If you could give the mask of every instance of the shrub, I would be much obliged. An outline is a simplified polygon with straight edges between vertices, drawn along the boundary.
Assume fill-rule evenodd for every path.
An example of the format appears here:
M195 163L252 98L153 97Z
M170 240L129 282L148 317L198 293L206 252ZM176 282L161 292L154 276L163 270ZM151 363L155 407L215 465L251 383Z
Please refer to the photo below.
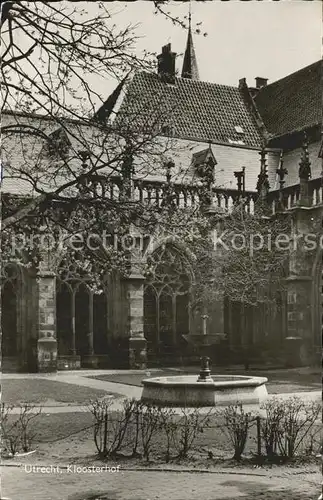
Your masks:
M237 403L236 405L231 405L217 412L219 416L224 418L224 428L234 449L234 454L233 459L240 461L245 448L251 423L254 421L254 417L251 416L251 413L247 413L245 412L241 403Z
M150 405L144 405L141 407L140 420L141 442L143 450L143 455L148 462L149 460L152 447L152 438L156 431L160 428L160 424L161 420L160 418L161 408L148 404Z
M166 463L170 462L171 456L171 449L174 444L176 437L176 433L178 429L178 421L177 423L174 409L167 408L163 408L160 412L160 422L161 428L165 436L166 440L165 459Z
M193 410L189 408L181 408L182 417L178 420L177 431L173 433L176 448L178 452L178 458L187 458L189 452L192 448L198 434L203 433L204 428L210 424L210 419L214 409L210 409L208 413L202 415L199 407Z
M160 408L150 405L146 405L139 401L132 399L130 400L124 400L122 411L112 411L111 404L111 400L101 400L90 403L89 408L95 419L94 426L94 442L99 455L102 458L118 456L124 450L131 450L131 457L140 456L139 448L148 462L153 443L153 437L155 433L160 427Z
M311 442L311 436L316 434L314 428L321 411L321 403L314 401L307 402L298 397L293 397L286 400L277 399L273 399L267 402L262 406L266 412L266 416L261 426L262 433L262 437L265 443L267 455L279 454L286 458L293 458L302 445L305 449L307 445L306 441Z
M137 401L133 400L125 400L123 404L123 409L119 412L114 412L111 410L112 400L98 400L91 403L89 408L95 419L94 428L94 440L98 453L100 457L116 457L121 450L129 446L132 439L130 430L130 426L132 422L134 412L138 405Z
M275 398L268 401L261 406L266 412L266 418L261 420L260 427L261 437L264 442L267 456L270 458L272 458L277 455L278 446L279 442L282 432L282 421L284 417L284 408L281 401Z
M109 413L111 404L111 401L107 400L103 400L101 401L95 401L90 403L89 409L93 415L95 420L93 429L94 435L94 440L98 453L100 457L106 457L108 453Z
M35 406L28 403L24 403L20 405L19 423L19 427L21 436L21 446L23 451L27 452L31 450L31 446L37 434L32 430L31 425L32 421L40 415L42 411L41 407L36 408Z
M26 452L30 451L36 434L32 429L31 423L42 411L41 407L37 407L28 403L23 403L15 406L7 403L2 403L0 407L1 431L1 440L4 451L8 451L12 456L16 455L19 451ZM14 408L19 409L19 413L13 413Z
M140 442L141 417L141 413L143 404L139 401L134 400L131 431L132 433L132 457L139 457L142 455L141 454L138 450Z

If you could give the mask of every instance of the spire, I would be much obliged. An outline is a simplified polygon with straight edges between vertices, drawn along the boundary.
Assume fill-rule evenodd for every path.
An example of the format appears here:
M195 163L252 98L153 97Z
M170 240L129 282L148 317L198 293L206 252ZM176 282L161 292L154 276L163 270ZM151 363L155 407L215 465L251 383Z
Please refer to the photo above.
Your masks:
M304 132L304 139L303 143L302 148L301 160L299 164L299 172L300 188L298 204L301 206L310 206L312 201L311 196L309 190L309 182L308 182L311 177L311 163L309 158L308 143L308 138L306 132Z
M283 190L284 189L285 181L285 176L288 175L288 171L284 166L283 151L281 151L280 155L279 164L279 168L276 169L276 173L278 177L279 181L279 203L277 209L281 211L284 211L286 207L285 198L285 194Z
M308 142L308 140L306 132L304 132L304 138L302 146L302 149L301 160L299 164L299 176L300 180L303 180L308 181L311 177L311 169L310 167L311 163L309 159Z
M181 77L189 79L194 80L199 80L199 76L197 62L194 49L192 33L191 26L191 6L190 4L189 17L189 23L188 34L183 64Z
M269 189L269 185L267 167L267 153L265 147L263 146L259 154L260 154L260 163L261 167L260 170L260 174L258 175L257 190L261 199L261 200L266 201L268 195Z

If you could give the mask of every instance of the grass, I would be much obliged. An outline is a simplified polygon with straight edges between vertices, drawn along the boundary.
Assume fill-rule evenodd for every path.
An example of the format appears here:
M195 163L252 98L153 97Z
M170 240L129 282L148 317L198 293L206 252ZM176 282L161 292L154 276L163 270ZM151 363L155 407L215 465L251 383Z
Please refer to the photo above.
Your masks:
M305 369L265 370L251 370L247 371L240 369L225 370L220 368L215 371L220 374L227 374L231 372L236 374L243 375L267 377L268 381L267 388L268 392L274 394L317 390L321 390L321 372L317 369ZM189 367L178 370L165 369L149 371L149 369L144 373L140 372L136 373L124 373L101 375L90 377L97 379L112 382L135 386L141 386L142 380L146 378L188 374L198 374L198 367Z
M45 414L41 414L35 421L35 425L34 429L36 436L35 443L46 443L50 444L66 440L67 444L72 438L83 439L91 439L93 431L92 432L93 417L89 411L84 412ZM95 451L93 442L93 452Z
M39 379L26 380L20 379L6 379L2 381L2 388L1 401L7 403L13 404L25 402L34 403L43 403L48 402L52 404L53 402L75 404L84 404L92 400L106 396L111 393L101 390L61 382Z

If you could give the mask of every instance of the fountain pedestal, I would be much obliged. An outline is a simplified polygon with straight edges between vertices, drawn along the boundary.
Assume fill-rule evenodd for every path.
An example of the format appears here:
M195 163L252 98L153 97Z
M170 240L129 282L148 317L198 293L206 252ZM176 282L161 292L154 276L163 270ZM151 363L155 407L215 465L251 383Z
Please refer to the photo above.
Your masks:
M211 373L209 365L210 359L208 356L203 356L201 359L201 367L198 379L196 380L199 382L206 382L210 381L213 382L213 380L211 376Z
M197 350L200 356L201 364L200 372L197 381L200 382L213 382L211 375L211 371L209 365L210 361L210 357L208 355L212 346L218 344L221 340L225 338L225 334L221 333L210 334L206 333L206 323L207 315L202 316L203 322L203 334L193 334L183 335L183 338Z

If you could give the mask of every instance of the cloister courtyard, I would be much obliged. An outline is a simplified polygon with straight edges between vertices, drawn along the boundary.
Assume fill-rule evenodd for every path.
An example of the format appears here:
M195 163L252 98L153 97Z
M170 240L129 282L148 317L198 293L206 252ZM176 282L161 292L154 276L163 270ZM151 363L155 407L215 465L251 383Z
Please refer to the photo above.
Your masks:
M322 500L322 454L323 222L323 182L321 2L193 2L140 1L136 2L30 2L21 0L1 3L1 154L0 177L1 232L0 307L1 311L0 500Z
M125 399L140 399L142 379L171 374L196 373L197 367L180 368L152 369L143 371L119 370L84 370L59 372L55 374L16 374L10 373L2 375L2 402L13 406L12 414L18 414L19 406L27 402L34 406L34 412L41 407L41 414L35 417L32 429L34 435L31 453L18 454L14 457L4 456L1 466L2 498L13 500L23 498L27 500L145 500L168 498L172 500L196 499L211 500L242 498L253 500L260 498L268 500L317 499L320 492L320 431L310 456L299 458L287 463L271 463L255 461L252 451L256 431L251 429L242 462L233 461L230 445L220 426L207 427L197 439L194 447L185 459L172 459L167 464L154 456L148 461L123 455L113 458L99 459L93 440L93 416L89 410L90 400L111 401L111 411L120 412ZM256 366L245 373L242 366L214 369L218 373L244 373L266 376L269 380L267 387L269 400L276 397L287 399L295 395L305 401L319 401L321 397L320 370L312 368L288 369L262 369Z

